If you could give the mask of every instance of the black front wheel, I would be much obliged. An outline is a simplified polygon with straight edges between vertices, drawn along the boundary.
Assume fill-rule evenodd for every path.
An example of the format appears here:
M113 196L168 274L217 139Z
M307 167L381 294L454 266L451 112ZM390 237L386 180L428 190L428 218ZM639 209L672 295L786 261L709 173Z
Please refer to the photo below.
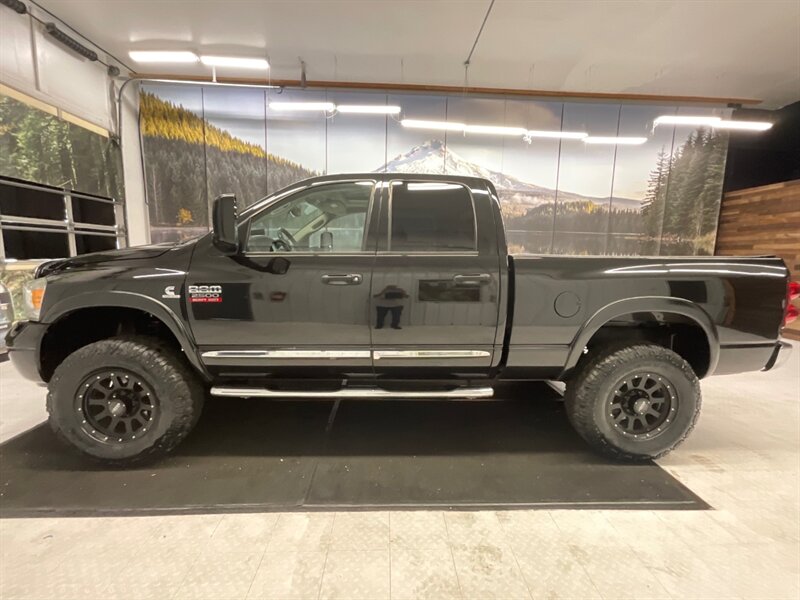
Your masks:
M196 376L176 351L155 339L145 338L113 338L90 344L74 352L59 365L49 383L47 403L50 425L60 438L90 457L118 466L130 466L170 451L190 432L199 417L205 393Z
M701 397L698 379L689 364L672 350L653 344L637 344L598 354L580 367L576 376L568 385L565 400L568 418L578 433L596 450L606 455L625 460L649 460L667 454L686 438L696 423L701 405Z

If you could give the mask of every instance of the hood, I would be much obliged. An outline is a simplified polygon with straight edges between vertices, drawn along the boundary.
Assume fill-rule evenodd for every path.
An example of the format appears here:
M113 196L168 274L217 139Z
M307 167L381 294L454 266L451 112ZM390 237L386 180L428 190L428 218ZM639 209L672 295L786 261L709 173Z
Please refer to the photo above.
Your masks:
M134 247L92 253L64 259L58 259L42 263L36 270L35 277L42 277L73 269L77 269L97 264L129 260L153 259L159 257L173 249L180 248L196 243L197 238L191 240L175 243L168 242L159 244L138 246Z

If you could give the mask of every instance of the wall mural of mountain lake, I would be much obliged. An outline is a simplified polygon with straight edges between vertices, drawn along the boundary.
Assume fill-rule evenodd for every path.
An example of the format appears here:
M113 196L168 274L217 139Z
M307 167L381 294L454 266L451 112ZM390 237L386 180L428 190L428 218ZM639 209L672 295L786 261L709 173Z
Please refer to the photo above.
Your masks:
M512 251L542 254L689 255L713 253L727 148L727 135L713 130L682 126L652 127L656 116L669 114L730 116L727 109L627 104L569 103L482 97L286 89L268 90L250 88L145 84L140 97L141 128L152 240L156 242L187 238L207 231L210 203L219 193L235 193L244 206L302 178L326 173L365 172L443 173L486 177L497 189ZM579 140L518 137L405 128L399 123L401 118L521 127L531 130L585 131L594 136L645 136L649 141L637 146L591 145ZM270 101L400 105L403 113L393 116L273 110Z

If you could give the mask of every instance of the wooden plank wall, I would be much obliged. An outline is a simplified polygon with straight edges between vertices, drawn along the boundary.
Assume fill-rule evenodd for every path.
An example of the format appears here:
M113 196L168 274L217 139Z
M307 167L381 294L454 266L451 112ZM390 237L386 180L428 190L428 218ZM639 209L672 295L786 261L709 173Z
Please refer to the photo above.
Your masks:
M721 204L715 255L757 255L772 254L782 257L792 273L792 281L800 281L800 180L792 181L730 192L724 195ZM785 336L800 340L800 318L785 330Z

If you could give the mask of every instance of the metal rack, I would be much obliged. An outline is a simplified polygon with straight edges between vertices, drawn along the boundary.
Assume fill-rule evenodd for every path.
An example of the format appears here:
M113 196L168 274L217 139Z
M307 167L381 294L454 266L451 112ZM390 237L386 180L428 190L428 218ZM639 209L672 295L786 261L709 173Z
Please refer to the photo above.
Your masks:
M123 200L78 192L68 189L21 181L0 176L0 189L5 186L32 190L47 194L56 202L62 202L64 218L60 220L7 214L0 209L0 261L7 258L3 232L12 230L38 233L62 233L67 236L69 256L77 256L77 236L89 235L114 238L115 248L127 247L127 233ZM113 205L114 225L78 221L74 220L75 208L73 202L78 199Z

